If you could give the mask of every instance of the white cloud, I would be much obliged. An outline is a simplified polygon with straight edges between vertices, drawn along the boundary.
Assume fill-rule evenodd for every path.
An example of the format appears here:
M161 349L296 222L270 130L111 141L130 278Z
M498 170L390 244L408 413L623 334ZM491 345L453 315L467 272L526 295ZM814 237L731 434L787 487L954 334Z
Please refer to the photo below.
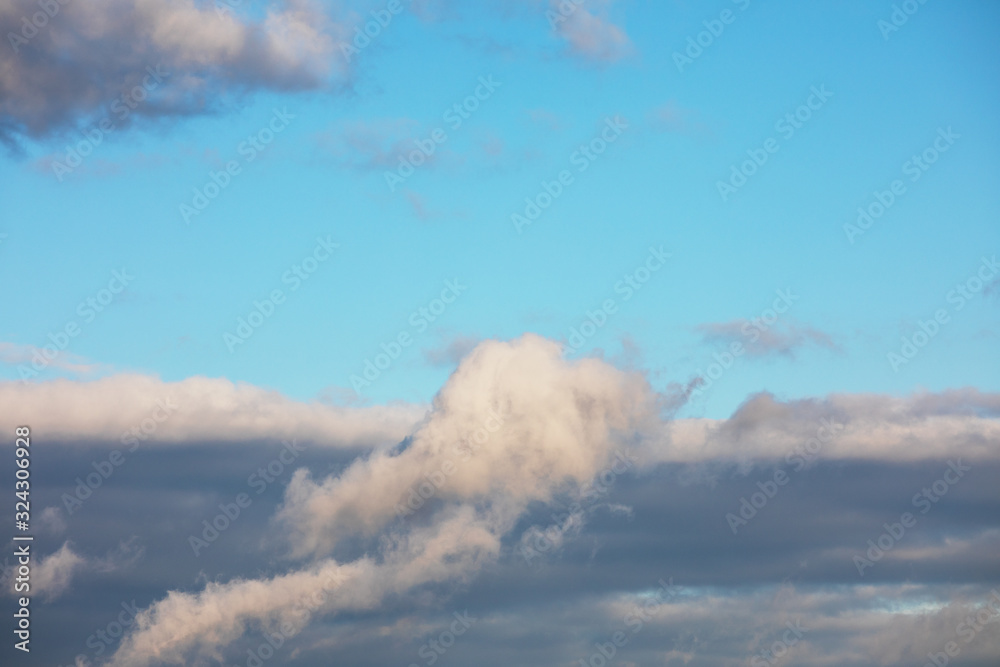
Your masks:
M305 470L298 471L289 485L285 504L277 519L297 532L296 553L325 552L342 536L359 532L371 534L396 516L395 506L405 500L410 489L426 481L428 474L443 478L436 495L445 501L501 504L514 516L530 501L547 501L556 490L584 484L609 462L626 435L643 429L653 416L653 393L641 375L626 373L593 358L570 363L562 359L558 344L530 335L509 343L487 341L468 355L438 395L428 419L414 432L407 448L400 452L379 452L354 464L342 474L315 483ZM475 453L461 453L459 444L473 441L476 431L487 427L492 411L502 417L503 423Z
M363 408L350 408L292 401L277 392L221 379L194 377L178 382L164 382L151 376L117 375L90 382L59 380L37 383L0 382L0 404L5 408L0 415L0 427L10 431L16 426L28 424L36 435L52 440L59 439L76 442L100 440L119 441L133 429L153 443L200 443L205 441L238 442L259 438L296 439L342 447L398 442L423 413L425 408L409 405Z
M47 556L43 556L31 565L29 584L31 590L18 592L15 588L18 563L7 565L0 580L3 590L13 597L27 594L38 596L47 601L52 601L66 592L74 579L84 572L89 572L102 574L129 568L143 556L144 551L134 539L121 543L103 558L88 558L76 552L69 541L64 542L59 550Z

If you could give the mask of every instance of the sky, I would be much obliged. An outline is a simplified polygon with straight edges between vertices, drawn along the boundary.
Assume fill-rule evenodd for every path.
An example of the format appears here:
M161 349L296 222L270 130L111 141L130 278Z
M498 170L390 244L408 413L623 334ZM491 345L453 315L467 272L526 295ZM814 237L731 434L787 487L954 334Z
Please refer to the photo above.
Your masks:
M987 1L821 2L574 0L110 0L94 3L0 0L0 423L7 439L26 424L33 434L34 620L31 655L3 644L4 663L76 665L249 665L262 637L281 637L263 664L538 665L920 665L955 640L951 664L994 665L1000 651L996 625L956 627L1000 600L997 562L1000 455L999 127L1000 7ZM137 619L107 641L92 638L132 602ZM209 543L210 521L235 506L243 516ZM855 560L886 532L894 546L868 566ZM4 456L0 476L13 484L15 459Z

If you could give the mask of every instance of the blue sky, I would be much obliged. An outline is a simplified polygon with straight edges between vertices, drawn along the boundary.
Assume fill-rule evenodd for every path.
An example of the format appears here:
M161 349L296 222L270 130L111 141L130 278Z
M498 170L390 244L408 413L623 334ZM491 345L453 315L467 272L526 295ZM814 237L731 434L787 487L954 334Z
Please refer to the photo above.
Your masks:
M806 346L789 358L743 360L694 407L714 416L728 414L749 391L763 387L788 397L861 390L903 393L917 387L996 386L997 334L994 308L977 298L914 361L893 373L885 354L944 302L946 293L1000 247L995 182L998 143L994 5L928 3L886 41L876 24L893 11L887 3L832 5L617 3L609 13L628 35L628 52L615 60L578 58L550 31L542 7L520 6L505 20L492 8L462 6L422 19L405 10L358 56L348 91L283 94L261 91L208 102L204 116L147 119L114 132L62 183L43 160L61 155L76 130L21 144L22 153L3 156L3 279L14 288L4 294L2 341L39 346L122 266L136 275L127 292L74 340L69 351L104 369L158 374L167 380L202 374L265 385L304 400L349 382L384 343L408 328L409 314L438 294L444 279L459 279L469 290L363 394L366 400L428 400L450 370L428 364L419 350L444 347L453 337L510 338L527 331L563 339L656 244L672 253L670 264L589 341L581 354L618 355L627 336L656 383L687 382L712 360L695 327L758 315L784 287L800 295L787 320L825 332L836 347ZM327 234L342 246L249 340L230 354L222 336ZM570 162L572 153L617 114L629 127L532 226L517 233L509 217ZM389 193L382 168L342 136L369 130L391 155L391 141L425 138L436 126L446 130L445 155ZM277 107L295 118L189 226L177 211L249 135L265 127ZM895 178L904 178L908 190L870 230L850 245L842 227ZM723 202L716 184L770 136L780 147L748 182ZM900 173L903 163L932 144L940 127L962 137L915 184ZM699 57L679 71L672 55L727 8L733 19ZM472 93L483 75L501 83L456 130L444 121L443 112ZM833 94L791 137L774 125L806 101L815 85ZM3 377L18 378L16 366L6 365ZM109 114L104 107L78 124Z

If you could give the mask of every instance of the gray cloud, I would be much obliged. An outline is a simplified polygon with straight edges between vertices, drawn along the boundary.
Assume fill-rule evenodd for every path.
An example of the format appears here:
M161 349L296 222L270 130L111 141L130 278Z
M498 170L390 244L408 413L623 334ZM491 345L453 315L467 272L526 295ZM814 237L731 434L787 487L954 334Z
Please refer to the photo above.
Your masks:
M448 366L458 364L478 343L482 339L472 336L457 336L436 347L422 350L422 355L427 362L435 366Z
M218 98L263 89L286 91L314 90L345 83L349 74L335 47L347 29L326 16L312 0L277 0L268 3L263 17L256 21L231 11L219 11L212 3L196 3L191 0L110 0L98 3L77 2L55 3L59 10L40 27L30 24L40 7L33 3L0 0L0 32L8 43L0 51L0 140L12 145L21 135L38 139L106 116L118 120L116 114L124 108L126 116L154 118L211 112ZM151 85L150 72L162 79L148 97L132 98L129 92L144 82ZM128 108L111 106L124 95Z
M595 63L608 63L618 61L631 53L633 49L631 42L623 29L611 21L608 15L614 0L594 0L588 3L558 0L549 0L548 17L556 32L567 44L572 54Z
M713 344L729 344L735 342L742 343L747 354L751 357L783 356L792 358L799 349L809 346L814 346L836 351L840 348L829 335L812 327L785 322L778 322L768 326L755 326L750 320L738 319L727 322L701 324L696 328L702 335L703 342Z
M114 654L113 664L244 663L269 631L293 624L269 664L327 665L331 656L358 665L424 663L418 652L445 629L452 610L467 610L478 622L446 656L458 664L574 665L624 626L627 611L648 599L658 580L671 578L686 591L650 615L617 657L625 665L685 658L689 665L745 665L800 615L810 633L794 654L795 664L818 665L835 655L839 665L904 664L954 635L957 623L999 584L1000 504L995 488L1000 454L1000 398L970 389L905 397L848 394L784 402L768 394L753 395L727 419L667 419L659 412L678 401L654 393L640 374L622 371L599 359L562 360L558 344L531 336L506 343L484 341L466 356L425 415L400 428L396 446L310 447L258 495L247 478L279 452L284 429L339 433L328 407L298 404L260 390L198 379L173 384L124 376L104 384L55 381L31 386L30 404L68 406L32 465L45 472L31 492L41 508L56 506L115 444L117 412L140 416L149 398L168 388L209 407L203 429L181 421L168 440L187 445L137 450L66 522L65 532L39 547L51 554L71 539L73 554L99 554L128 534L147 548L132 570L77 569L55 606L41 601L38 630L66 637L44 649L52 664L67 664L75 654L97 658L85 641L135 599L140 619L121 642L106 646L100 658ZM240 492L249 492L254 501L201 556L192 555L188 537ZM918 523L862 578L851 560L906 510L919 514ZM791 479L735 535L725 518L780 470ZM912 498L932 485L956 457L972 469L923 515ZM396 508L415 485L434 477L449 458L456 467L415 513L401 517ZM230 440L205 441L250 414L264 417L236 448ZM806 465L787 459L816 437L823 422L840 424ZM961 650L968 665L984 664L996 644L984 632ZM492 409L505 417L465 458L459 445L485 423ZM618 452L632 456L634 465L611 480L603 479ZM355 430L373 431L380 413L354 410ZM540 537L549 542L529 564L522 547L541 547ZM86 448L75 441L74 423L92 440ZM12 475L11 459L0 459L0 475ZM78 394L101 398L84 404Z

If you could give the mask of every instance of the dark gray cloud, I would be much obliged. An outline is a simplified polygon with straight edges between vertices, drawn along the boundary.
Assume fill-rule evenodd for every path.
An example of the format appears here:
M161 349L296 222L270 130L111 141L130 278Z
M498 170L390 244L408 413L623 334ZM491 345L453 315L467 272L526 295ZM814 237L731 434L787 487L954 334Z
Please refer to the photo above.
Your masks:
M417 651L449 627L453 612L467 610L477 621L441 659L441 664L573 665L622 628L630 633L620 658L638 665L660 663L672 650L689 655L691 665L745 665L754 652L780 636L786 621L799 619L812 633L793 664L816 665L834 655L842 665L871 665L861 653L879 642L903 651L892 664L905 664L908 647L943 645L966 614L959 611L988 597L990 589L1000 587L1000 567L993 556L1000 545L1000 498L994 489L1000 463L978 463L862 578L850 560L904 511L914 511L912 496L941 476L946 459L905 465L877 462L823 462L797 473L780 464L747 469L719 463L714 483L694 473L690 465L666 465L618 477L605 495L585 508L582 528L530 564L516 550L516 536L531 525L550 526L569 509L571 498L558 498L524 516L497 562L471 581L424 586L388 601L381 609L322 618L283 647L268 664L325 665L333 655L346 665L427 664ZM69 665L77 654L93 655L103 642L93 633L108 626L133 599L140 610L162 596L164 590L198 591L207 583L275 575L286 570L281 542L261 543L292 473L285 470L259 495L246 478L275 458L283 445L277 441L249 443L237 454L227 442L182 450L148 449L113 474L67 521L66 532L39 541L38 554L54 554L67 539L82 558L101 559L125 537L142 548L142 557L128 567L81 570L57 602L36 599L37 664ZM41 485L35 490L40 506L61 506L60 495L73 492L75 478L92 469L95 453L70 443L50 442L35 463ZM240 492L248 492L254 503L196 558L188 538ZM724 517L784 467L791 480L734 536ZM658 609L635 635L625 621L629 609L670 578L687 593ZM337 473L355 456L336 448L308 448L295 465ZM224 651L225 664L245 664L246 650L260 646L261 630L253 630ZM998 647L996 634L982 633L966 647L981 663ZM844 614L858 618L856 625L839 622ZM0 475L14 472L4 459Z

